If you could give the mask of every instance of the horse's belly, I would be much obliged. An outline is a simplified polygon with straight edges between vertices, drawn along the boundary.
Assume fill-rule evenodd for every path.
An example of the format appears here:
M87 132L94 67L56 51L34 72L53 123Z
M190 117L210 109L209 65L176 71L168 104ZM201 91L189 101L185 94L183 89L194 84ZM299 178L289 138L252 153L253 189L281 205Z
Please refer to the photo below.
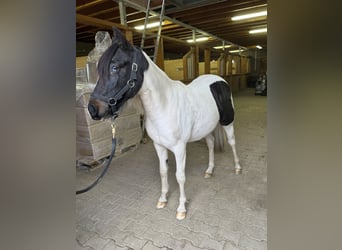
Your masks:
M153 141L155 143L162 145L167 148L170 149L179 141L182 136L179 133L179 129L178 132L172 127L171 127L164 125L157 125L153 123L146 121L146 129L147 133L149 136Z
M196 141L200 140L205 137L213 131L216 127L218 123L218 119L217 118L209 121L208 121L195 124L193 127L189 141Z

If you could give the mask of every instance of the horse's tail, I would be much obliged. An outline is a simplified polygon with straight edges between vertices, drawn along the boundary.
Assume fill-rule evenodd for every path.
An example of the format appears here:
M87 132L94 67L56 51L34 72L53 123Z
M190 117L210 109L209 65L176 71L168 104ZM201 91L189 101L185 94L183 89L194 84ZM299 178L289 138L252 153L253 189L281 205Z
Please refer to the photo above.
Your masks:
M222 126L223 125L218 124L213 132L214 139L214 147L215 151L220 151L220 152L224 151L225 146L227 143L227 137L225 132Z

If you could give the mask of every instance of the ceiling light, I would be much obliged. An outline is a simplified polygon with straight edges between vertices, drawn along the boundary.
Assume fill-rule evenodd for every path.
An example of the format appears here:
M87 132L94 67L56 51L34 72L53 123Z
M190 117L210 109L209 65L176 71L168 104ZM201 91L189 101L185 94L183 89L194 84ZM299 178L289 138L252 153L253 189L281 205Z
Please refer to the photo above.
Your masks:
M159 22L155 22L147 24L146 26L147 30L149 28L154 28L159 26L160 22L158 21ZM144 30L144 25L140 25L138 26L133 27L138 30ZM164 25L164 22L162 22L162 25Z
M196 37L195 42L199 42L206 41L210 38L208 37L199 37L201 38L197 38ZM187 40L188 43L192 43L195 41L192 39Z
M214 46L216 47L212 47L215 49L223 49L223 46ZM232 46L233 45L225 45L224 48L228 48Z
M267 28L261 28L263 29L259 29L251 30L248 32L251 34L259 33L263 33L267 32Z
M262 49L262 46L258 45L256 45L256 48L261 49Z
M239 53L243 51L242 49L237 49L239 50L230 50L229 53Z
M230 19L233 21L234 21L246 19L252 18L256 17L265 16L267 15L267 11L260 11L262 12L257 12L243 15L235 16Z

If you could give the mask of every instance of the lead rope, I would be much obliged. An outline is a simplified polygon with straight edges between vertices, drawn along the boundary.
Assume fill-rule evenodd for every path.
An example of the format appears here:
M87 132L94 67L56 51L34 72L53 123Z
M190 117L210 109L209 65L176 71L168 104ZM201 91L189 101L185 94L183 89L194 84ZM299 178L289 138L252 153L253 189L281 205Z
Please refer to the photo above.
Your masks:
M85 188L80 190L76 191L76 195L84 193L90 190L99 183L107 171L111 163L113 157L114 157L116 146L116 137L115 139L116 126L114 122L115 117L114 119L113 117L113 121L111 125L112 129L112 150L108 160L107 164L100 175L92 184Z

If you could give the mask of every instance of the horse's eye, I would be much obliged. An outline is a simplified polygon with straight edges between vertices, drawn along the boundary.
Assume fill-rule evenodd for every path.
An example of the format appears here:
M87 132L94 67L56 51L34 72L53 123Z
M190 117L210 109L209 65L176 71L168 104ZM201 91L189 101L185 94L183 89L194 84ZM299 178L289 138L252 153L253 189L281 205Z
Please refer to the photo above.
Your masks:
M113 66L115 65L111 66L111 73L114 73L119 71L119 67L117 66Z

